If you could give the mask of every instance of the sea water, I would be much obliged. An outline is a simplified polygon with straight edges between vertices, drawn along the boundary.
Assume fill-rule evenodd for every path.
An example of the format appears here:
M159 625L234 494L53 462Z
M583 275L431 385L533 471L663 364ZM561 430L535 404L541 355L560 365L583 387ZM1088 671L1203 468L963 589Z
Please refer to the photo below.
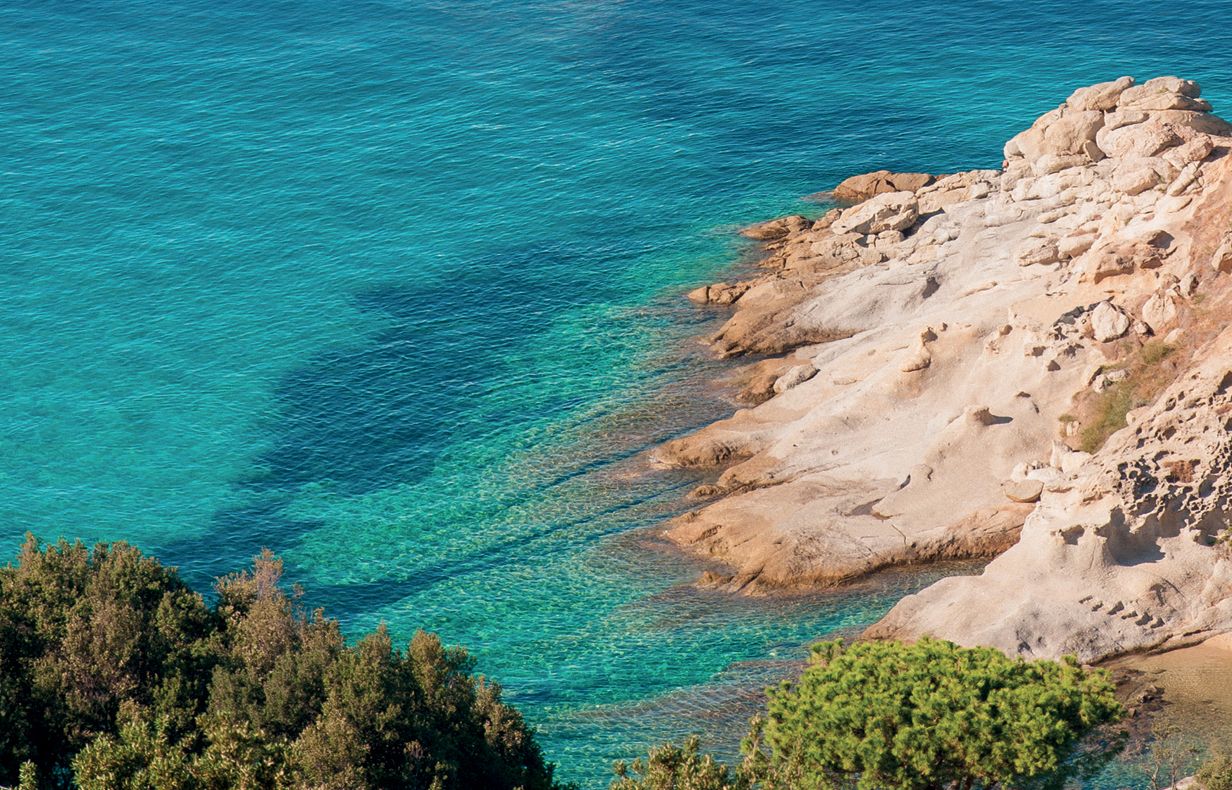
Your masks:
M793 671L811 639L871 623L901 595L952 569L890 575L841 594L763 601L692 589L697 568L642 531L680 512L695 478L650 467L650 448L732 410L718 364L695 343L723 314L688 306L681 292L722 276L750 250L733 233L743 223L818 207L799 198L874 167L942 172L1000 165L1002 143L1080 85L1119 76L1173 73L1201 81L1217 109L1232 110L1227 3L917 2L525 2L390 0L2 0L0 21L0 548L11 555L28 530L45 539L128 540L176 565L199 587L268 546L286 558L288 573L356 635L384 621L401 640L422 626L469 648L535 726L563 777L602 788L610 761L696 729L729 756L762 687Z

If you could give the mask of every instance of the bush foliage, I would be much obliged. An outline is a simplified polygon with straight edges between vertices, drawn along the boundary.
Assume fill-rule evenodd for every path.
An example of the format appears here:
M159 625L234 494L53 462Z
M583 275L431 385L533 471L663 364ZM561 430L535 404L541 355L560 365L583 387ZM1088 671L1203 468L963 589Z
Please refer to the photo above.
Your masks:
M475 675L473 659L422 631L400 650L383 627L348 646L336 621L308 608L282 584L282 563L267 551L249 569L218 580L211 604L185 584L175 572L124 543L87 547L62 541L45 547L29 536L15 563L0 569L0 785L91 790L159 790L445 788L549 790L558 786L530 730L516 711L502 702L500 688ZM732 769L701 753L696 739L654 749L646 759L616 766L615 790L808 790L837 787L864 790L964 790L1055 785L1089 757L1107 753L1090 736L1122 714L1106 674L1084 670L1074 660L1024 662L990 649L967 649L933 639L915 643L820 643L800 680L770 690L767 714L754 720L742 763ZM1207 784L1221 786L1213 768Z
M692 736L681 746L670 744L651 749L647 758L635 760L632 764L619 762L613 767L617 778L611 783L611 790L750 790L748 778L743 771L733 770L700 751L698 737Z
M1232 790L1232 757L1225 753L1220 753L1213 756L1201 766L1196 776L1197 786L1203 790Z
M801 679L770 690L767 715L757 718L744 745L745 760L734 773L697 753L695 741L680 748L658 748L632 772L618 764L614 790L821 790L825 788L855 788L859 790L926 790L1061 786L1065 779L1095 767L1115 751L1115 740L1099 742L1091 736L1124 714L1106 672L1085 670L1073 660L1025 662L988 648L962 648L947 642L926 639L912 645L890 642L866 642L847 647L836 641L818 644Z
M211 606L172 570L123 543L88 548L63 541L43 548L31 535L14 565L0 569L0 783L105 790L223 790L229 788L525 788L555 788L551 769L518 712L501 702L501 688L473 675L474 662L463 650L444 647L436 636L420 632L400 651L383 627L348 646L336 621L308 609L281 584L282 562L267 552L256 558L252 569L218 580Z

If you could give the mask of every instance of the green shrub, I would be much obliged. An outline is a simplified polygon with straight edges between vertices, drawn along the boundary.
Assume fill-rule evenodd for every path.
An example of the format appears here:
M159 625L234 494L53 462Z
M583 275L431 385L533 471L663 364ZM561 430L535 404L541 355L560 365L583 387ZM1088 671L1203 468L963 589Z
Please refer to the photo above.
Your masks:
M1082 738L1099 726L1117 719L1123 714L1106 673L1086 671L1073 660L1025 662L989 648L962 648L948 642L926 639L914 644L866 642L847 647L836 641L815 646L811 663L797 683L788 683L771 692L764 728L763 772L777 787L828 788L835 777L854 779L859 790L993 787L1009 785L1063 771Z
M1217 754L1201 766L1196 776L1198 785L1204 790L1232 790L1232 757L1226 754Z
M253 569L218 580L216 604L209 606L171 570L122 543L87 548L63 542L43 548L30 536L14 565L0 568L0 784L19 780L45 787L79 787L86 790L273 788L517 788L554 789L553 772L518 712L503 704L499 687L473 675L474 662L463 650L444 647L436 636L417 632L405 651L397 649L383 627L348 647L335 620L305 609L281 584L282 563L268 552L255 559Z
M700 754L698 737L694 736L687 739L682 746L668 744L651 749L647 758L635 760L631 765L621 762L616 763L614 770L617 777L611 784L611 790L747 790L749 785L742 773L733 771L710 756Z
M1100 739L1101 728L1124 715L1106 672L1085 670L1073 660L1025 662L988 648L962 648L948 642L926 639L912 645L890 642L866 642L847 647L836 641L815 645L810 664L798 681L770 690L767 715L755 719L744 746L746 757L734 778L698 768L709 764L695 754L695 744L655 751L641 773L657 782L613 784L619 790L664 790L677 787L812 790L853 787L859 790L967 790L1032 786L1059 786L1066 778L1092 772L1118 751L1117 739ZM721 783L671 784L695 775L720 776Z

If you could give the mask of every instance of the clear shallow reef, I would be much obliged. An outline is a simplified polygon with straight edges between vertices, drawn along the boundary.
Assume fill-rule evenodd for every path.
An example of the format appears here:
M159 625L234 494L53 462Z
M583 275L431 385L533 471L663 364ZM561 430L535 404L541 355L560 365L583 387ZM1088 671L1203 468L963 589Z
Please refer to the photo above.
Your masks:
M713 746L729 752L761 685L791 670L809 639L866 624L931 575L894 575L848 593L787 601L744 600L680 588L696 569L633 531L678 513L691 478L646 470L644 450L731 409L713 380L721 370L692 341L716 320L678 298L684 288L715 278L745 250L732 233L742 223L804 208L797 198L874 167L943 171L999 165L1001 143L1076 86L1119 75L1173 73L1200 80L1218 112L1232 96L1224 55L1232 44L1224 2L1171 3L1166 17L1145 4L1091 3L729 3L255 2L187 0L64 3L20 0L0 6L0 340L0 541L14 551L24 534L130 540L178 565L199 585L268 545L286 556L291 576L356 632L384 620L403 638L422 625L470 648L535 722L566 776L602 787L606 762L695 727L717 733Z

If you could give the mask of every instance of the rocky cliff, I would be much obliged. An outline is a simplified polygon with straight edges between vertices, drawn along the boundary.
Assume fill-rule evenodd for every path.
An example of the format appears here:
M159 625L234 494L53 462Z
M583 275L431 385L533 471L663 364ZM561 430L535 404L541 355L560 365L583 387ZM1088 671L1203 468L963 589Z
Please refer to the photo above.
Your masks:
M1232 329L1225 330L1232 266L1232 127L1212 114L1196 83L1166 76L1138 84L1128 77L1081 89L1006 144L1003 168L938 177L880 172L843 183L843 197L855 203L814 221L789 216L748 230L768 247L762 271L750 281L710 285L689 294L696 301L732 305L733 315L711 341L721 355L764 355L749 368L746 397L758 404L661 449L661 463L721 470L716 481L693 494L703 504L671 524L668 535L680 545L723 562L729 572L708 575L710 583L748 591L833 584L891 565L944 558L997 556L981 576L951 578L901 602L871 634L911 638L925 633L1042 657L1074 651L1086 659L1190 640L1232 627L1232 564L1223 540L1232 487Z

